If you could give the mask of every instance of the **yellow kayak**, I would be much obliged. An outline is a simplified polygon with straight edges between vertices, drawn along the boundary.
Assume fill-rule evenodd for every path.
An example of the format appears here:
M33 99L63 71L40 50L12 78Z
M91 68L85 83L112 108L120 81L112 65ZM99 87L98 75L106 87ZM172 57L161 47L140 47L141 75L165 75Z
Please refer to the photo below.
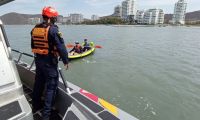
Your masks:
M71 59L81 58L87 56L91 54L95 51L95 46L93 42L90 42L90 45L91 49L84 52L80 54L73 52L72 52L68 54L68 58Z

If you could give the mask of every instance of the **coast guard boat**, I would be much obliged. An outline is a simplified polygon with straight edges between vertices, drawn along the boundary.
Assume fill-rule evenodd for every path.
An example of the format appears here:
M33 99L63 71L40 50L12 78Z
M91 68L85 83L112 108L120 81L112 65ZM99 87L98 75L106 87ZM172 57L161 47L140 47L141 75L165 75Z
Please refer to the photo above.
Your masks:
M31 104L32 100L31 98L34 81L35 73L34 60L34 56L26 53L21 52L17 50L11 49L10 45L5 32L4 27L2 22L0 20L0 81L0 120L41 120L41 111L42 109L32 114ZM138 119L118 108L108 102L89 92L69 82L67 82L61 69L59 69L60 76L59 81L58 93L56 99L55 105L52 110L51 119L54 120L138 120ZM31 57L33 61L30 65L22 61L22 57ZM0 0L0 5L5 4L14 0ZM12 58L12 52L16 52L19 56L18 58Z

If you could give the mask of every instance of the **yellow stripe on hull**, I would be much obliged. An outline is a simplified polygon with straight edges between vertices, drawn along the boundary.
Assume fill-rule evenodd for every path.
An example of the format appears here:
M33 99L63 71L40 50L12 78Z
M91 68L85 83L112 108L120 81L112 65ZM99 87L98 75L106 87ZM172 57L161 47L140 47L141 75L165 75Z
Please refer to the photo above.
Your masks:
M99 99L99 103L105 108L116 116L118 115L118 108L115 106L102 99Z

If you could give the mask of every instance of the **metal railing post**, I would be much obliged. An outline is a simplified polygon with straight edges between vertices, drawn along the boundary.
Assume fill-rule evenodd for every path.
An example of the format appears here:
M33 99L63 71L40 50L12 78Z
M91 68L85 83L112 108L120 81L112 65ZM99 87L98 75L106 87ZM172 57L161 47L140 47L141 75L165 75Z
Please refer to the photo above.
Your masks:
M29 68L30 71L33 66L35 62L35 58L32 62L30 67Z
M64 84L66 91L67 89L68 94L72 94L71 93L70 89L67 83L67 81L64 76L63 72L61 68L58 69L62 80L63 80L63 84Z
M21 58L23 54L24 53L20 53L19 57L17 61L17 65L19 63Z

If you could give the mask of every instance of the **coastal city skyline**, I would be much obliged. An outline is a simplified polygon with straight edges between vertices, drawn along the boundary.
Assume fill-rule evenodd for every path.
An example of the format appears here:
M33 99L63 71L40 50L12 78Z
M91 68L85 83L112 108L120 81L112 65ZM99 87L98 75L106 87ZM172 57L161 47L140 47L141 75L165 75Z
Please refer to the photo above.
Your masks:
M59 13L64 16L68 16L71 13L79 13L83 14L85 18L91 18L92 15L105 16L113 14L114 7L117 5L122 4L120 3L124 0L75 0L77 1L69 0L28 0L30 1L24 0L17 0L13 2L1 7L0 15L2 15L11 12L15 12L27 14L39 14L44 6L49 5L54 6L57 10L58 8ZM174 9L174 5L177 0L170 0L164 1L166 0L136 0L136 6L138 10L144 9L159 8L163 9L165 13L173 13ZM200 10L198 6L200 2L199 0L187 0L188 2L187 12L191 12L196 10Z

